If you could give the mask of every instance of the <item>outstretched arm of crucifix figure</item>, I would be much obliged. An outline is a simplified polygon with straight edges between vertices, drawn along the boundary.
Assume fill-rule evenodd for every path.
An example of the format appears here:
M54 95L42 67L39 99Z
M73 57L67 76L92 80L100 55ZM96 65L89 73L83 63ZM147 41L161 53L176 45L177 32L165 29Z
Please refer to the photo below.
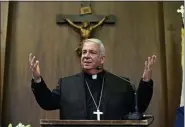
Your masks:
M78 29L79 29L81 28L82 27L75 24L69 19L65 17L64 16L64 20L65 20L72 26Z
M96 28L102 24L103 24L103 23L107 18L107 16L106 16L95 25L90 28L92 29Z

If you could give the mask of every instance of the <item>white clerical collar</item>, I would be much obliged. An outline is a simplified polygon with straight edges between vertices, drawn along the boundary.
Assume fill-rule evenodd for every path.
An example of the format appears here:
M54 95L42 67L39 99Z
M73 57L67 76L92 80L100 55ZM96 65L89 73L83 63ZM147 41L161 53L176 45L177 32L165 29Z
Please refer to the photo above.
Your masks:
M92 75L92 79L97 79L97 74L93 74L95 75Z

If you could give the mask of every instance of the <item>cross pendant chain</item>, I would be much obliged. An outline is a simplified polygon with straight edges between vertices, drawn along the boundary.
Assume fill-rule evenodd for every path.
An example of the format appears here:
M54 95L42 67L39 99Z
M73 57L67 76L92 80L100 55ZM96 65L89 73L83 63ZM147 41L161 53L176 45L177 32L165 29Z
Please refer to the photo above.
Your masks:
M104 83L104 79L103 77L102 87L100 97L98 107L95 100L92 94L88 84L86 80L85 81L90 94L95 105L97 109L97 111L95 112L92 113L97 115L97 120L100 120L100 115L104 114L103 113L102 111L101 113L99 109L102 97L103 89Z

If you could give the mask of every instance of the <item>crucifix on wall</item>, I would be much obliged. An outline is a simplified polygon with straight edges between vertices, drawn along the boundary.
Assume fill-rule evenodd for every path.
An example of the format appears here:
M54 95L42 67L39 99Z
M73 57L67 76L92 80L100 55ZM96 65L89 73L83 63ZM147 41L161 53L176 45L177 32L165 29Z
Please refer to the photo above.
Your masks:
M96 15L92 14L92 11L90 2L82 2L81 5L80 11L80 15L64 15L58 14L56 17L56 23L59 25L67 23L77 30L80 35L80 37L81 39L77 48L75 51L76 51L78 56L81 56L81 50L83 42L83 40L87 39L92 37L93 30L102 25L103 24L114 24L116 21L116 17L113 15L106 16L102 15ZM82 25L77 25L80 23ZM92 23L93 25L90 24Z

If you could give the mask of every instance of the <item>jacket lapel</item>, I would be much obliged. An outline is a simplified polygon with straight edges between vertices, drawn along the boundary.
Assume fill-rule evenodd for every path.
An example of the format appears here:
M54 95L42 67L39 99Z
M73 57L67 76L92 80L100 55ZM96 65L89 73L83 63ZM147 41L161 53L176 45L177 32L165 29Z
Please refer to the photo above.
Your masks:
M84 115L85 119L87 115L86 100L85 92L84 83L84 76L83 72L80 73L75 76L77 77L75 81L76 85L77 85L76 90L78 92L80 99L79 99L81 104L82 104L84 108L83 113L84 111Z
M108 94L107 87L108 82L107 78L108 76L108 72L104 71L107 73L105 73L104 82L103 93L101 102L101 106L100 107L101 111L103 111L103 114L101 118L104 119L106 119L106 117L105 117L107 113L107 100L108 102L107 98Z

